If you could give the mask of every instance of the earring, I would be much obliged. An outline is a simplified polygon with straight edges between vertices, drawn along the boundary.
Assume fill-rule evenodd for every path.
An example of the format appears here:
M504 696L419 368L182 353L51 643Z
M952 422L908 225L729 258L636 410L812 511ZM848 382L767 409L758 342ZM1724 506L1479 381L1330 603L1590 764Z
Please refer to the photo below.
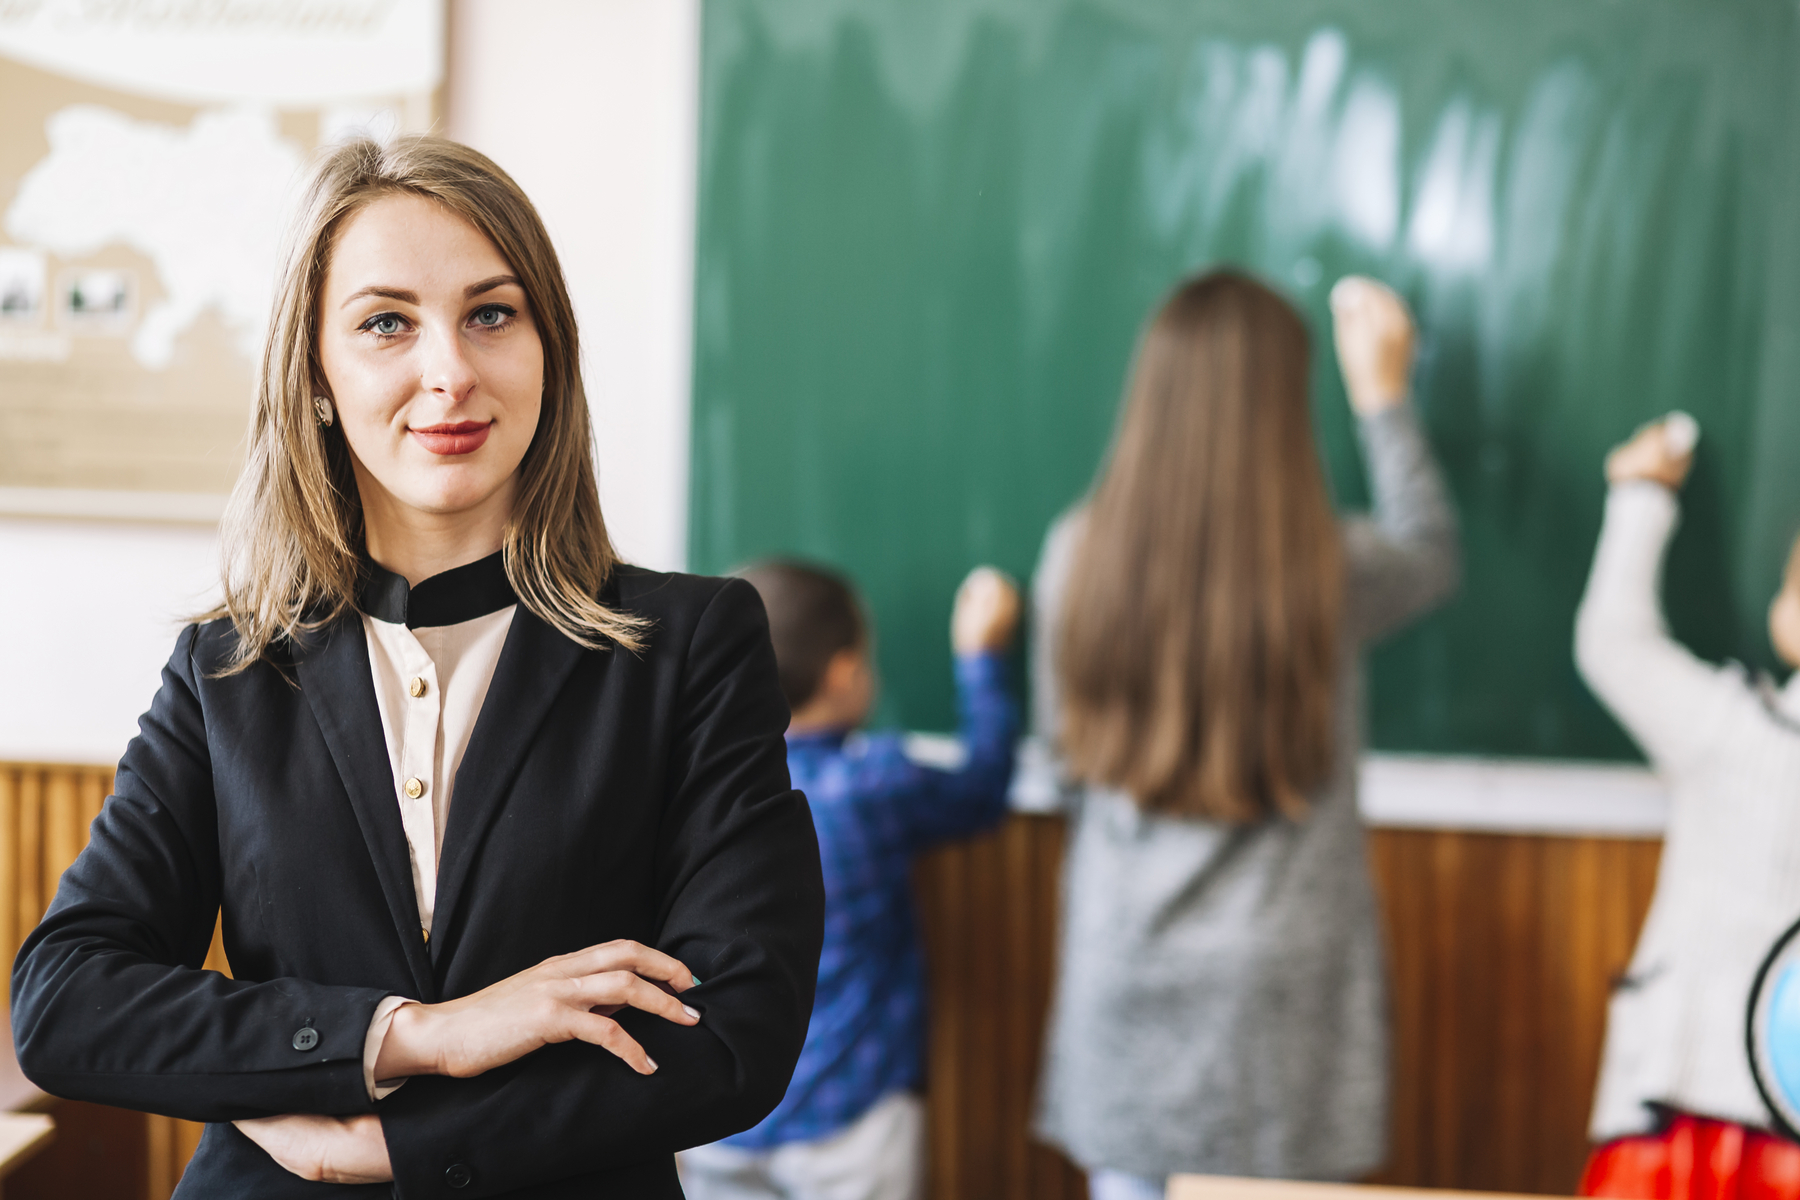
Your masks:
M313 407L317 423L321 427L329 427L333 425L335 420L335 411L330 399L323 395L314 395L313 400Z

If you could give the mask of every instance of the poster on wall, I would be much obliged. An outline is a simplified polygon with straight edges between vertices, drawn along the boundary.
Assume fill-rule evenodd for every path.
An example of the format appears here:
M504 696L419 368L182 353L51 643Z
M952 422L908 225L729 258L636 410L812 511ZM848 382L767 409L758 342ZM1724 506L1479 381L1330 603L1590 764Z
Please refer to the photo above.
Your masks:
M352 132L426 131L435 123L445 55L442 0L0 0L0 514L190 521L216 521L238 471L284 221L313 151Z

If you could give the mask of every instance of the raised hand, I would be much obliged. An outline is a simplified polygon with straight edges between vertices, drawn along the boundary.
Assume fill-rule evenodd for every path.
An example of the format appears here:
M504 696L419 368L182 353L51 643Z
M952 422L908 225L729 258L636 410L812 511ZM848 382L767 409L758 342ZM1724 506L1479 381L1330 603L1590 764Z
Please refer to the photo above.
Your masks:
M957 654L965 654L1004 650L1010 645L1018 625L1021 605L1017 588L1005 574L990 566L981 566L971 571L958 588L952 620L952 643Z
M675 997L698 983L686 966L668 955L623 939L553 958L468 996L436 1004L411 1004L396 1011L377 1057L374 1077L381 1082L425 1073L468 1078L516 1060L547 1044L579 1040L602 1046L644 1076L653 1073L658 1066L610 1015L629 1006L689 1027L700 1021L700 1013Z
M1605 471L1608 482L1615 484L1635 480L1645 480L1661 484L1673 490L1680 488L1692 465L1694 449L1698 439L1698 425L1690 415L1680 412L1675 412L1642 427L1627 441L1610 452L1606 460Z
M1361 416L1371 416L1401 404L1408 396L1416 342L1414 322L1405 303L1391 288L1365 276L1346 276L1338 281L1330 293L1337 356L1352 407Z

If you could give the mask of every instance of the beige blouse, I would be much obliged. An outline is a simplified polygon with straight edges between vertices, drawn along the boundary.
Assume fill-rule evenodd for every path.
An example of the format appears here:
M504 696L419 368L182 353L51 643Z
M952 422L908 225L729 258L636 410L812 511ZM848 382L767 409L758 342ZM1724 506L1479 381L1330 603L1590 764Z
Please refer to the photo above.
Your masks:
M505 578L499 553L408 587L404 579L377 566L364 598L362 621L398 808L409 849L422 937L429 939L433 918L438 864L457 772L485 699L517 607ZM377 1006L365 1039L364 1078L372 1100L391 1094L404 1080L383 1083L374 1078L375 1061L395 1012L414 999L390 995Z

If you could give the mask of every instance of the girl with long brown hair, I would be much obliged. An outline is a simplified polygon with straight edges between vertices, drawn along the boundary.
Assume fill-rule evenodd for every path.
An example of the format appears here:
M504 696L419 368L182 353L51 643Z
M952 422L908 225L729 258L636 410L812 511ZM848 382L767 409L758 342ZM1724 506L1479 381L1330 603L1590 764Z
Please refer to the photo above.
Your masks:
M782 733L788 721L761 603L747 582L645 572L617 560L600 513L573 308L553 247L529 199L492 161L452 141L351 141L325 153L306 192L278 288L243 473L226 524L222 606L183 631L100 817L13 970L13 1031L24 1071L51 1094L209 1122L176 1196L479 1195L680 1197L672 1152L749 1128L779 1102L807 1031L822 928L820 861L806 802L790 788ZM219 922L232 977L201 968Z
M1273 291L1242 275L1221 271L1182 283L1151 319L1139 346L1115 443L1088 500L1051 527L1035 578L1034 720L1059 759L1074 820L1065 866L1062 942L1036 1126L1089 1170L1095 1200L1161 1195L1165 1176L1180 1172L1349 1180L1380 1165L1385 1149L1387 1057L1382 956L1354 794L1362 725L1359 649L1429 608L1451 592L1459 569L1453 516L1407 394L1414 340L1410 316L1393 292L1366 279L1344 279L1332 293L1338 355L1361 435L1375 504L1371 517L1335 516L1311 431L1308 338L1299 315Z

